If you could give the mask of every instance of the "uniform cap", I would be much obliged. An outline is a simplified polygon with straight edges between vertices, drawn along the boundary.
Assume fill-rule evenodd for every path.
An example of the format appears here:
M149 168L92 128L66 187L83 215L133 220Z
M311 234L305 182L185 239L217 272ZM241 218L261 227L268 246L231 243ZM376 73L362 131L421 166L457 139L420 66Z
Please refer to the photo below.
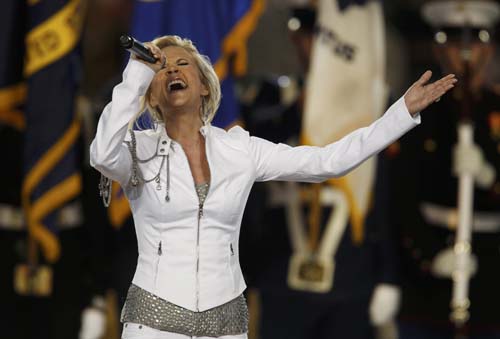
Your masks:
M432 1L428 2L422 6L422 15L425 21L435 28L450 27L459 27L468 26L474 28L492 29L498 21L500 17L500 6L496 1L486 0L467 1L459 0L441 0L439 1Z
M436 30L435 39L437 43L444 43L450 40L460 40L462 36L463 30L465 28L469 29L471 33L471 37L485 43L490 42L493 30L500 17L500 6L496 1L486 0L437 0L428 2L422 6L421 13L424 20Z

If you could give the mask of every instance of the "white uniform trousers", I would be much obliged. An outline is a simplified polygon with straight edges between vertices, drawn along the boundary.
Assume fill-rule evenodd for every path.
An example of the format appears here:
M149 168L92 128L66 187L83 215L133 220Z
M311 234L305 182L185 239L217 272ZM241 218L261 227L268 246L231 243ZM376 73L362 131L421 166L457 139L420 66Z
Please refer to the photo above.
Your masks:
M133 323L127 323L123 326L123 330L121 339L215 339L212 337L193 337L175 333L154 329L147 326L137 324ZM248 339L246 332L245 334L224 336L217 338L224 339Z

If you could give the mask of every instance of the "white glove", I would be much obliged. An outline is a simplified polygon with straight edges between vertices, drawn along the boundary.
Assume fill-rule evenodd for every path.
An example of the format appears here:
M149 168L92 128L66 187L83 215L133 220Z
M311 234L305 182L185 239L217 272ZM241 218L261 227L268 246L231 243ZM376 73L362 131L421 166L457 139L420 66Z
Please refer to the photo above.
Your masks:
M477 186L483 188L487 188L492 185L495 180L496 175L494 167L486 161L484 159L483 153L479 147L476 144L470 145L459 144L454 147L453 154L453 173L458 177L461 173L465 173L473 175Z
M401 294L400 288L394 285L386 284L377 284L374 290L372 296L369 307L369 311L370 321L373 326L379 326L385 324L394 319L399 309Z
M455 264L456 256L453 247L449 247L445 249L440 251L434 258L432 262L431 269L432 274L436 277L443 278L452 278L453 271L455 270ZM478 264L477 261L477 257L471 252L468 264L465 268L469 271L469 276L472 276L476 274Z
M81 322L81 326L79 334L79 339L100 339L104 335L106 327L106 322L105 303L103 297L94 297L92 304L92 306L85 308L82 313Z

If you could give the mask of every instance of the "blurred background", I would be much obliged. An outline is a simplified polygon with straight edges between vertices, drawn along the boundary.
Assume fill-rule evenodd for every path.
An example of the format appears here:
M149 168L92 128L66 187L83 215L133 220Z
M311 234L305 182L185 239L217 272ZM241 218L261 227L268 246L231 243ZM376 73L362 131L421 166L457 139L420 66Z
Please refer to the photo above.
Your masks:
M252 190L242 224L239 254L248 289L245 294L250 308L250 339L368 338L500 338L500 79L499 34L500 2L493 0L408 0L404 1L332 0L3 0L0 15L0 138L2 146L0 205L0 338L48 338L115 339L121 336L120 312L135 269L137 250L133 221L120 186L113 183L110 206L105 208L99 192L100 174L89 166L88 151L100 115L120 79L130 54L119 45L120 34L129 33L143 42L171 33L192 39L202 54L209 56L222 83L223 102L213 124L226 129L238 123L254 135L276 142L323 146L373 121L402 96L427 68L433 71L433 81L444 74L455 73L460 80L456 88L421 114L423 124L345 177L320 184L257 183Z

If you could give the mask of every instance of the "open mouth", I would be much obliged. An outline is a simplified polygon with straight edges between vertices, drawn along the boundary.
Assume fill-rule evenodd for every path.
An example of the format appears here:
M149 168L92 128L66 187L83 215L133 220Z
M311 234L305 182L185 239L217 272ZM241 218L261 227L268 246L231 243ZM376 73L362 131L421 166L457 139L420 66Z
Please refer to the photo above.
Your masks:
M171 92L182 90L187 88L187 86L185 82L179 79L177 79L170 81L168 84L168 91Z

